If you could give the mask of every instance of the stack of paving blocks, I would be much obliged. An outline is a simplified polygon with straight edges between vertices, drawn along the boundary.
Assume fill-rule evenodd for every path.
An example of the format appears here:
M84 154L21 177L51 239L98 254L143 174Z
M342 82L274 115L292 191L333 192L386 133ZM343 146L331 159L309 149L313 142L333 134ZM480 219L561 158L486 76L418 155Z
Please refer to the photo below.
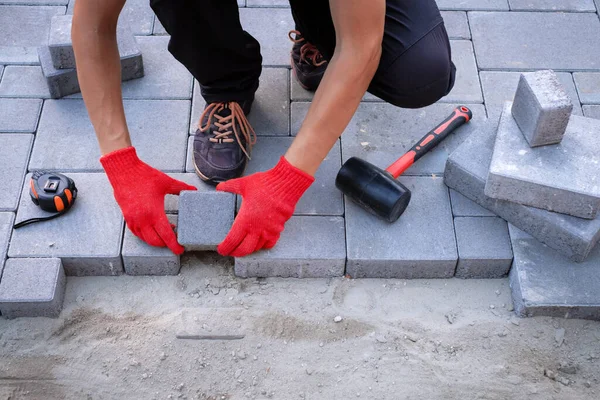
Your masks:
M600 239L600 129L600 120L571 115L572 105L553 71L539 71L522 74L514 100L505 104L499 122L489 121L487 128L470 136L449 158L446 165L445 182L449 187L509 222L514 258L510 278L516 312L521 315L557 315L575 317L600 318L600 252L593 248Z
M52 98L59 98L76 93L80 91L77 75L71 36L72 15L61 15L52 17L49 36L48 45L38 48L39 61ZM132 32L124 23L118 23L117 36L121 65L121 80L125 81L143 77L144 73L142 56Z

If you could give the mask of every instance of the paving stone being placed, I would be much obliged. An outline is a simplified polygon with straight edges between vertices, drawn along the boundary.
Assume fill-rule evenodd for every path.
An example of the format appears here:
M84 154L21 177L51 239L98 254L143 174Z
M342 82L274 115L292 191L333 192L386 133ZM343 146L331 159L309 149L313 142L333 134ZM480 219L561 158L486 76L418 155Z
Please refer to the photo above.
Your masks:
M312 216L294 216L287 223L277 244L272 249L259 251L248 256L235 259L234 269L236 276L245 277L323 278L328 277L339 277L344 275L346 252L344 240L344 219L340 217Z
M234 220L235 208L235 195L228 193L212 191L183 191L179 197L178 232L178 242L189 251L197 251L216 250L217 245L223 241L230 230Z
M453 215L456 217L495 217L495 214L484 208L479 205L468 198L459 193L452 189L450 189L450 195Z
M484 193L490 197L509 201L583 218L595 219L600 206L600 137L595 133L600 132L600 120L576 116L571 117L565 136L560 144L552 146L545 146L531 149L523 136L510 112L511 104L507 102L499 124L495 146Z
M591 39L600 37L600 20L597 15L590 13L509 12L470 12L468 16L478 65L482 69L495 69L518 70L547 69L572 71L600 69L600 58L596 56L600 51L600 41Z
M530 234L549 246L575 261L582 261L588 256L592 248L600 238L600 218L593 220L587 220L506 201L490 198L483 193L489 171L496 135L497 122L491 121L486 126L468 139L455 151L449 156L444 177L445 183L450 187L509 222Z
M555 144L561 141L570 118L573 105L554 72L549 70L525 73L521 75L511 110L514 119L528 143L532 147Z
M467 18L466 12L460 11L442 11L441 14L444 20L445 26L448 33L449 39L470 39L471 37L470 31Z
M246 8L240 8L240 20L244 29L256 38L260 44L263 61L263 65L268 66L283 66L287 68L290 63L290 54L292 43L289 39L288 34L295 26L290 9Z
M0 279L1 279L5 261L10 238L14 221L14 214L9 212L0 212Z
M600 104L600 73L585 73L574 73L573 75L581 101L585 104Z
M169 173L168 175L173 178L179 180L188 184L196 187L200 191L215 191L215 186L208 184L204 182L199 178L197 174L193 173ZM165 211L168 213L177 213L179 209L179 196L173 195L165 195Z
M49 317L54 318L58 317L62 309L66 285L66 279L61 260L57 258L18 258L7 260L0 284L0 312L2 316L9 319L23 317Z
M522 317L545 316L565 318L576 318L600 320L600 250L600 246L596 246L589 258L584 263L575 263L567 259L524 232L511 225L509 229L514 253L514 262L509 276L515 313Z
M2 178L2 189L0 192L0 211L16 211L23 183L23 180L27 170L27 165L33 141L33 135L27 134L0 134L0 175Z
M463 40L450 40L453 64L454 63L457 69L454 86L449 94L440 100L441 102L462 103L483 103L483 99L477 67L471 41Z
M64 171L103 171L99 161L100 153L95 135L82 99L46 100L29 165L30 170L46 169ZM186 147L190 101L135 101L127 100L123 102L132 141L141 159L159 170L170 172L183 172L185 167Z
M49 97L56 99L80 92L80 88L78 80L76 69L56 69L53 64L49 48L46 46L41 46L38 50L42 73L46 82L46 86L49 92Z
M511 266L513 257L507 223L499 217L456 217L454 221L459 258L456 271L456 278L473 278L477 279L500 278L506 276Z
M0 67L0 76L2 76L0 83L0 97L24 98L28 97L35 98L50 98L50 92L40 66L18 66L7 66L3 75Z
M124 223L121 212L112 195L113 191L104 173L70 173L66 174L74 180L78 190L78 194L75 204L67 213L55 219L27 225L13 231L8 253L9 257L25 257L37 258L54 257L61 258L66 274L77 276L100 275L117 275L122 273L123 267L120 255ZM15 221L20 222L27 219L47 216L52 214L43 211L32 202L29 193L29 182L31 175L29 174L25 181Z
M124 4L124 6L119 18L119 22L124 22L131 27L132 32L136 35L151 35L153 26L154 14L150 6L150 2L147 0L127 0ZM71 0L67 12L69 14L73 14L74 5L75 5L76 0Z
M583 110L586 117L597 119L600 119L600 105L585 105L584 107L583 105Z
M404 213L394 224L380 219L356 205L353 201L346 199L345 206L347 253L347 274L354 278L391 278L408 279L431 278L449 278L454 276L458 258L449 195L442 178L401 176L399 181L412 191L412 200Z
M508 0L436 0L438 7L442 10L486 10L501 11L503 10L508 11L509 9Z
M4 98L0 98L0 133L4 132L13 133L32 133L36 130L42 104L42 100L36 99L26 99Z
M596 10L593 0L509 0L509 3L511 11L559 11L582 12L595 12Z

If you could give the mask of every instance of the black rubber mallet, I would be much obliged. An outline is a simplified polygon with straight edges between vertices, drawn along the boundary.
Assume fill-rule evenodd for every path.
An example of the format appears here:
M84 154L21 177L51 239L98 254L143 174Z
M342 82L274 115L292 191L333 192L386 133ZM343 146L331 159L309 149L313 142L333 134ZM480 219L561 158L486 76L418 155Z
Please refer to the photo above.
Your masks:
M407 207L411 197L411 191L395 179L402 174L415 162L445 139L453 131L472 119L472 113L470 109L464 106L458 106L451 115L426 135L405 154L385 170L379 168L368 162L356 157L352 157L345 162L336 177L336 187L351 199L365 209L390 222L394 222L400 217Z

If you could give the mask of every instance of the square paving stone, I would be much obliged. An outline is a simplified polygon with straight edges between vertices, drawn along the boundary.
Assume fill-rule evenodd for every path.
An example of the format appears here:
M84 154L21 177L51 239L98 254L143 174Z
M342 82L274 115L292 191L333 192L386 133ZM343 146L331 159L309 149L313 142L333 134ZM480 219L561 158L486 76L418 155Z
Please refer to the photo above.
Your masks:
M26 99L4 98L0 98L0 133L4 132L25 133L31 133L35 132L40 114L40 110L42 106L42 100L36 99Z
M523 317L542 316L565 318L578 318L600 320L600 252L600 246L596 246L589 258L584 263L575 263L567 259L524 232L511 225L510 231L514 255L514 261L510 275L510 283L515 311L516 314Z
M513 11L559 11L582 12L595 12L596 10L593 0L509 0L510 9Z
M458 217L454 220L459 258L455 277L462 278L473 278L477 279L498 278L506 276L510 269L513 256L507 224L503 219L496 217Z
M412 191L412 200L404 213L394 224L384 221L362 209L349 199L345 200L346 212L347 274L354 278L391 278L408 279L431 278L449 278L454 276L458 258L453 221L448 190L444 184L442 178L401 176L399 181Z
M468 198L459 193L452 189L450 189L450 195L452 207L453 215L456 217L494 217L495 214L484 208L479 205Z
M245 8L240 9L240 10L240 18L243 28L256 38L260 43L263 60L263 65L270 66L283 66L288 67L290 62L290 53L292 45L288 37L288 32L296 27L289 9Z
M150 2L147 0L127 0L119 17L119 22L124 22L128 24L135 35L151 35L153 26L154 14L150 6ZM74 4L75 6L75 0L71 0L67 12L69 14L73 14Z
M55 68L51 58L50 49L46 46L41 46L38 50L42 74L45 80L45 85L49 92L49 96L52 98L59 98L70 95L76 94L80 92L80 88L78 80L77 72L74 68L68 69L59 69Z
M470 39L471 37L470 31L467 18L466 12L458 11L442 11L441 14L444 20L446 29L448 33L449 39Z
M574 73L573 75L581 101L585 104L600 104L600 73L585 73Z
M95 173L71 173L66 174L73 179L78 189L77 200L71 209L65 214L55 219L32 224L14 230L8 252L9 257L57 257L61 259L67 275L81 276L94 275L117 275L122 273L123 267L120 255L124 223L121 211L114 199L112 189L105 174ZM17 223L30 218L42 217L50 215L34 205L29 196L29 174L24 185L16 218Z
M507 102L498 127L496 142L484 193L490 197L509 201L583 218L591 219L595 218L600 207L600 137L600 121L594 119L576 116L571 117L565 136L559 145L531 148L511 114L511 103Z
M50 98L50 93L40 66L7 66L0 82L0 97L6 97L19 98L23 97L44 98Z
M452 60L457 69L456 74L456 80L453 88L449 94L440 100L442 102L479 103L483 103L483 97L480 84L478 72L471 41L461 40L450 40L452 56Z
M438 7L442 10L504 10L508 11L509 9L508 0L436 0Z
M385 168L409 150L412 146L451 114L457 105L438 103L418 110L397 108L389 104L379 103L362 103L341 138L343 162L354 155L382 168ZM431 152L427 154L406 171L404 175L421 175L442 174L448 155L467 137L473 132L477 132L485 120L485 113L483 105L469 105L473 113L473 119L450 135ZM293 121L298 117L292 112Z
M310 216L294 216L287 222L278 242L272 249L259 251L248 256L235 259L234 271L237 276L246 278L251 277L321 278L343 276L344 272L346 253L344 238L344 219L340 217Z
M215 191L215 186L208 184L204 182L199 178L197 174L193 173L169 173L168 175L173 178L184 182L190 185L194 186L200 191ZM165 211L168 213L177 213L179 209L179 196L173 195L165 195Z
M9 212L0 212L0 279L1 279L7 253L7 251L14 222L14 214Z
M541 241L575 261L583 261L589 254L592 248L600 238L600 218L593 220L587 220L506 201L495 199L485 196L484 189L490 166L496 134L497 122L490 120L489 124L465 141L448 159L444 176L445 183L450 187L509 222L526 231Z
M2 134L0 137L0 175L2 178L2 191L0 191L0 211L16 211L23 183L24 177L27 171L27 165L33 141L33 135L27 134Z
M49 317L54 318L58 317L62 309L66 285L66 279L61 260L57 258L19 258L7 260L5 268L0 285L0 312L5 318L32 317Z
M39 63L37 53L37 47L45 44L49 30L50 23L52 16L65 14L65 6L38 6L34 7L22 6L0 6L0 64L27 64L34 65Z
M512 70L535 69L548 69L573 71L582 70L600 69L600 40L591 39L600 37L600 20L597 15L589 13L510 12L470 12L468 15L479 69L505 69Z
M600 105L585 105L584 107L583 105L583 110L586 117L598 119L600 119Z
M99 161L100 153L94 132L82 99L46 100L29 166L30 170L47 169L65 171L103 171ZM190 105L189 101L149 101L125 101L124 106L132 141L141 159L158 169L171 172L183 172L185 167L187 128Z

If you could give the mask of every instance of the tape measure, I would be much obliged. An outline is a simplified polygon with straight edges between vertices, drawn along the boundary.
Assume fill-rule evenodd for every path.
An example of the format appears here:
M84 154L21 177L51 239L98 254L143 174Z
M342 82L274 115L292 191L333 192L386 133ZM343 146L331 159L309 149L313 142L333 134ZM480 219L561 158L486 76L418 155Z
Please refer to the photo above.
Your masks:
M55 214L50 216L33 218L15 224L14 229L33 223L52 219L62 215L68 211L73 205L77 197L77 189L73 180L63 174L43 171L37 171L31 176L29 193L32 201L43 210Z

